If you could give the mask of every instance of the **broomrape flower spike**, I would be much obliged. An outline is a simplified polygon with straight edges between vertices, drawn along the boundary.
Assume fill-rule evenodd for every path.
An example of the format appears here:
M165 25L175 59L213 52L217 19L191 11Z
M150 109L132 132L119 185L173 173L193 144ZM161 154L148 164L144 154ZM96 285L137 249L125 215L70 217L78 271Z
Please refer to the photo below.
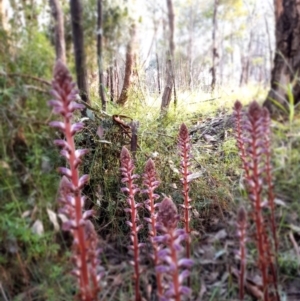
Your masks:
M252 102L249 106L247 113L243 118L241 103L237 101L234 107L234 111L236 126L236 134L237 144L243 164L243 168L245 172L245 176L246 188L251 205L252 210L251 215L256 226L256 240L258 252L258 266L262 275L264 301L269 301L272 295L270 292L270 286L273 286L275 293L275 300L280 300L278 290L276 269L272 258L276 253L276 232L274 236L275 217L274 210L273 193L268 192L269 198L269 202L263 202L262 196L265 182L267 182L268 190L273 188L271 180L270 165L270 144L266 135L270 134L269 128L270 124L268 120L269 116L268 112L260 107L257 102ZM271 225L275 247L275 253L272 247L268 234L267 225L263 213L263 208L267 208L271 210Z
M189 275L188 269L193 265L193 261L187 258L182 258L181 254L183 250L182 242L186 240L187 232L183 229L177 229L179 217L176 206L170 198L165 198L160 204L157 219L157 227L159 235L154 238L154 240L164 246L158 253L160 265L156 266L156 270L166 275L165 279L163 295L160 298L161 301L167 301L171 300L180 301L182 296L190 296L191 292L190 288L183 285L184 281Z
M126 147L123 147L121 153L120 157L122 178L122 183L126 184L126 187L122 188L122 191L127 193L128 196L127 201L129 208L126 208L125 211L130 213L131 221L126 221L131 230L131 238L133 245L131 247L133 251L134 281L135 279L135 301L141 301L140 288L139 290L140 280L139 257L139 248L143 245L138 243L138 233L141 227L137 225L138 219L137 209L142 204L135 204L135 195L138 191L138 187L133 181L140 176L133 173L135 167L132 159L129 152Z
M158 256L159 246L153 239L156 235L157 216L156 212L157 204L154 202L160 197L154 193L155 189L159 186L159 181L157 181L155 166L153 160L150 158L146 163L143 176L144 180L143 183L146 188L143 192L147 194L148 198L145 202L145 207L149 212L150 218L144 218L149 224L149 234L151 237L151 241L153 249L154 265L157 266L158 264ZM162 282L161 275L157 270L156 273L157 292L159 299L162 295Z
M87 219L94 213L90 211L83 212L85 197L81 195L81 190L88 180L88 175L79 176L78 166L81 162L82 157L87 153L87 150L75 150L74 135L83 128L83 123L72 123L73 115L74 111L84 109L83 105L79 104L75 101L77 92L71 76L66 66L59 60L55 63L54 72L54 76L51 93L54 98L48 103L52 107L55 114L61 115L63 121L54 121L50 123L50 126L58 128L64 135L66 139L55 140L54 143L58 146L62 148L61 155L66 158L69 167L60 167L59 170L63 176L60 185L59 201L62 205L60 210L68 219L63 225L63 229L71 232L73 236L72 257L75 267L72 273L78 278L79 296L80 300L87 301L92 301L97 299L97 295L100 290L99 282L101 275L96 268L99 268L99 258L98 239L93 224Z
M271 153L271 144L270 139L271 135L270 126L271 123L269 111L265 108L263 110L263 126L265 135L264 136L264 145L266 160L265 168L266 172L266 178L268 189L268 204L270 208L271 214L271 226L273 238L275 246L275 254L278 254L278 242L276 225L275 216L275 203L274 186L272 176Z
M190 157L190 142L188 129L184 123L183 123L180 128L178 140L179 147L181 160L181 167L180 171L182 176L181 180L183 187L182 194L183 192L184 202L181 206L184 210L184 216L183 220L185 228L187 234L186 247L186 257L190 259L190 234L191 230L190 229L190 212L191 206L190 204L191 200L189 197L189 182L188 177L190 174L189 169L188 169L190 165L189 161Z

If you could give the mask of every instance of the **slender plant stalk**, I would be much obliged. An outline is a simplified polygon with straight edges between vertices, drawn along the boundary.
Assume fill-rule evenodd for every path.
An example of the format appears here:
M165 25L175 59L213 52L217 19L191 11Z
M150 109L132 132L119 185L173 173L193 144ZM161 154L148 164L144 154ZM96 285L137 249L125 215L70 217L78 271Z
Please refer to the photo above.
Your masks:
M264 130L265 134L264 145L266 160L265 168L266 172L266 178L268 189L268 204L270 209L271 215L271 226L272 232L275 248L275 254L278 254L278 242L276 225L275 214L275 201L274 186L272 178L272 173L271 154L270 135L271 137L270 128L270 116L268 111L265 107L263 111Z
M275 290L276 300L280 300L279 290L278 288L277 271L278 261L277 263L278 255L278 242L276 222L275 215L275 199L273 179L272 175L271 152L271 144L270 139L271 135L270 126L271 128L271 123L269 111L264 107L262 113L264 131L265 135L264 136L264 142L265 164L266 180L267 184L268 204L267 204L270 210L271 216L270 222L271 224L271 230L274 244L275 264L272 259L273 257L270 249L268 247L268 258L270 259L271 273L273 277L273 282Z
M180 171L182 176L181 180L183 187L182 191L184 198L184 203L181 205L184 210L184 216L183 223L184 221L185 230L187 234L186 247L186 258L190 258L191 254L190 245L190 212L191 206L190 204L191 200L189 197L189 182L188 177L190 173L188 169L190 164L189 162L190 154L190 148L189 133L187 128L185 124L183 123L180 128L178 141L179 145L181 161L181 167Z
M277 254L278 246L276 231L274 196L271 175L270 150L270 144L269 140L270 134L270 125L269 114L267 110L262 108L255 102L251 103L248 110L247 115L243 116L241 103L237 101L234 107L234 113L236 121L236 134L237 144L243 164L243 168L245 172L245 177L246 187L252 207L252 216L256 226L256 240L258 252L258 266L261 271L264 290L264 301L269 301L271 297L269 285L273 284L275 290L276 300L280 300L277 282L277 274L272 257ZM263 207L268 207L271 212L271 227L275 250L273 250L268 236L267 225L264 218L263 211ZM265 182L267 181L269 202L263 202L262 195ZM272 277L268 274L271 273Z
M94 212L91 210L83 212L83 207L85 199L81 194L81 190L88 180L88 175L79 176L78 166L81 162L81 158L88 152L84 149L76 150L74 139L74 135L83 128L83 123L72 123L73 113L76 110L85 108L83 106L75 102L77 91L67 68L59 59L54 67L54 76L51 94L55 98L48 103L53 107L53 112L62 116L63 121L53 121L49 125L57 128L62 131L66 140L54 140L55 144L62 147L61 155L65 157L70 168L62 167L58 168L63 176L60 187L60 201L63 206L61 210L69 220L63 224L64 230L69 230L73 235L73 260L75 264L75 268L72 273L77 276L80 290L79 295L80 299L86 301L92 301L97 299L97 294L100 289L99 283L100 275L97 271L99 249L97 249L97 236L94 228L92 224L88 219Z
M189 275L189 270L193 264L192 260L181 256L183 249L181 243L186 240L186 236L188 235L184 229L177 229L179 218L176 206L170 198L165 198L160 204L157 216L157 226L159 235L154 238L155 241L165 246L158 251L160 265L156 267L156 270L165 275L165 282L163 295L159 300L171 300L180 301L183 296L190 296L191 291L189 287L183 285L184 281Z
M239 295L240 301L244 301L244 287L246 268L246 240L247 220L247 216L246 211L244 207L240 207L239 211L238 212L238 220L237 224L238 228L238 234L240 245L239 253L240 263L239 286Z
M144 173L144 179L143 183L146 188L143 192L147 194L148 198L145 202L145 208L149 211L150 217L144 219L149 223L150 229L149 234L151 237L151 241L153 249L154 261L154 265L158 267L159 261L158 253L159 249L158 245L153 238L158 234L156 229L157 225L157 220L156 222L157 217L156 210L157 204L154 202L160 197L155 193L155 189L159 186L159 181L157 181L155 166L153 160L149 159L146 163ZM160 299L163 293L162 282L162 278L160 273L157 270L156 272L157 294Z
M127 221L127 223L130 227L131 231L131 235L133 254L134 279L135 281L135 301L141 301L140 288L139 289L140 283L139 253L139 249L143 245L138 243L138 233L142 225L137 226L138 218L137 209L142 204L135 204L135 195L138 191L137 185L133 182L137 177L138 179L138 175L132 173L135 167L132 159L129 152L126 147L123 147L121 153L120 159L121 165L122 179L122 183L126 183L126 187L122 188L122 191L128 194L127 202L130 208L126 208L125 211L130 213L131 221Z
M245 173L245 178L250 179L249 170L247 159L247 156L243 134L244 128L243 130L244 115L242 109L242 104L238 101L236 101L234 107L235 127L235 136L240 157L243 164L243 169Z

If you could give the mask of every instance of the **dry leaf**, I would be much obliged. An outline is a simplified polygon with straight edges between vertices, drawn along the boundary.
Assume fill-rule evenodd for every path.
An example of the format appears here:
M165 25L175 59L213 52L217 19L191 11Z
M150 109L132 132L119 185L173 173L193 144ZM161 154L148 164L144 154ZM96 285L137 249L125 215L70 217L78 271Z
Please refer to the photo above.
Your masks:
M286 207L287 207L286 203L280 199L276 198L275 197L274 203L281 206Z
M295 232L300 233L300 227L292 224L289 225L289 226L291 230Z
M54 229L56 232L59 231L59 227L60 229L57 217L57 214L53 211L47 208L47 212L49 219L53 225L54 227Z
M220 241L220 240L225 238L227 237L227 233L225 229L222 229L220 230L211 237L209 238L209 242L212 243L217 242L215 241Z
M42 222L38 219L37 219L32 226L31 229L33 233L39 235L37 236L41 236L44 232L44 228Z
M205 283L203 279L201 279L201 288L199 292L198 297L196 301L201 301L203 297L207 290Z
M21 216L22 218L26 218L26 217L30 216L31 212L31 210L26 210L28 211L24 211Z
M195 172L197 173L193 173L187 176L187 178L188 182L189 182L202 176L203 174L203 172Z
M59 213L58 216L62 222L63 223L67 222L68 220L67 216L63 214Z
M99 126L96 132L100 139L102 139L104 136L104 130L102 126Z
M207 142L215 142L218 140L216 138L210 135L206 134L205 133L204 138Z
M9 165L6 161L0 160L0 168L4 170L6 170L7 174L10 175L12 174L11 170Z

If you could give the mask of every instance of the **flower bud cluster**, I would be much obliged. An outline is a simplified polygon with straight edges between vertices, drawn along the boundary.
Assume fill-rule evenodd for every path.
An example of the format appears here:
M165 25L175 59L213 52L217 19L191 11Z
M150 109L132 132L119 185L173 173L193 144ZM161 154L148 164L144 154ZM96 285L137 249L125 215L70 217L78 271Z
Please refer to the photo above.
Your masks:
M165 198L160 204L157 216L157 228L158 234L154 239L161 247L158 253L159 264L156 268L157 271L165 276L163 285L164 287L163 294L160 299L162 301L173 300L180 301L182 296L190 296L191 292L190 288L184 285L184 281L189 275L189 269L193 265L193 261L188 258L184 258L182 254L184 250L182 243L186 240L188 235L184 229L177 229L179 218L176 206L170 198Z
M84 106L76 102L77 91L67 68L61 61L57 61L54 70L54 76L51 93L54 98L48 103L52 107L55 114L61 115L63 121L52 121L49 125L60 130L63 134L65 139L54 140L54 143L61 148L61 155L66 158L69 167L60 167L59 170L63 176L61 180L59 200L62 206L60 210L68 219L63 224L63 229L71 232L73 239L72 257L75 267L72 273L77 277L79 286L79 296L81 300L90 301L97 299L97 295L100 289L99 282L101 275L99 268L99 258L98 239L93 225L89 219L93 215L93 210L83 211L85 201L85 197L81 194L82 189L88 180L88 175L79 176L78 167L82 161L82 157L87 153L87 149L75 149L74 135L85 126L81 123L73 123L73 115L74 111L83 109Z

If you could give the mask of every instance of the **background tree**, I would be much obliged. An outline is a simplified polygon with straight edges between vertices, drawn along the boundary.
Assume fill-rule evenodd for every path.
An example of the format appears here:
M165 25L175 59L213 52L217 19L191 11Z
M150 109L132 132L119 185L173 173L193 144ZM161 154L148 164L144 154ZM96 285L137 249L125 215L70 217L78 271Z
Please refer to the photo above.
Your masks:
M212 77L211 87L212 91L214 91L216 83L216 61L219 56L218 54L217 47L217 42L216 38L217 30L217 14L219 2L219 0L214 0L213 15L213 23L212 40L213 44L212 49L212 65L211 69Z
M172 87L173 89L174 83L174 75L173 64L175 47L174 40L174 13L173 4L172 0L166 0L167 1L168 17L168 35L169 47L167 56L166 69L166 81L164 91L162 96L161 109L162 111L168 109L171 99Z
M84 38L83 28L82 21L82 11L83 11L82 7L81 0L70 0L70 8L72 24L72 30L74 50L77 81L78 89L79 87L79 92L81 97L84 102L89 102L88 86L87 79L87 74L85 57Z
M122 90L120 96L117 101L117 104L122 105L124 105L128 100L129 93L128 95L128 93L131 86L131 79L133 74L134 58L134 46L136 38L136 26L135 22L133 22L130 29L130 38L126 48L126 52L125 69L123 84Z
M65 41L64 20L64 16L59 0L49 0L51 11L55 23L54 27L55 35L55 45L56 59L60 59L61 61L66 62L66 56Z
M277 0L274 2L275 7L276 33L275 31L276 43L276 52L274 60L274 65L271 78L271 87L268 96L264 103L264 104L271 112L275 112L276 105L274 101L284 105L287 97L287 85L293 83L293 91L295 102L297 104L300 100L300 83L298 78L300 70L300 62L299 58L300 52L300 18L299 1L293 0Z
M106 98L104 89L103 78L103 27L102 23L103 21L102 4L102 0L98 0L97 3L98 16L97 29L97 53L98 59L97 57L98 63L99 84L99 96L101 100L102 106L102 108L105 112L106 108Z

